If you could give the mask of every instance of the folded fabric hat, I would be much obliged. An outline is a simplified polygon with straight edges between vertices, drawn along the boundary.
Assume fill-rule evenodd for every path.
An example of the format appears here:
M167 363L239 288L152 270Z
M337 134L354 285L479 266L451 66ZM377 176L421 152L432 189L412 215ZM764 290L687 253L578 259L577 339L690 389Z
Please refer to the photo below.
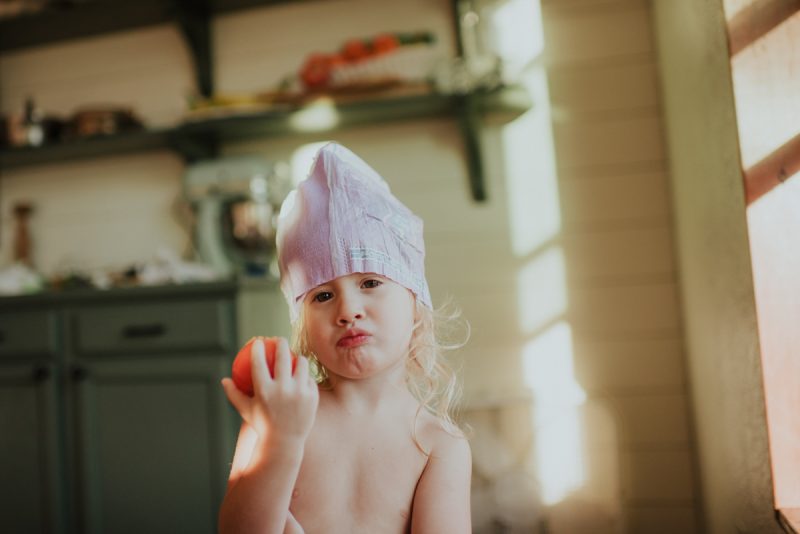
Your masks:
M276 237L282 290L288 302L293 322L298 318L303 298L309 290L344 275L373 272L384 276L411 290L424 305L432 307L430 294L424 271L423 221L392 195L388 185L379 174L351 151L335 143L328 143L318 152L309 175L284 201L279 218Z

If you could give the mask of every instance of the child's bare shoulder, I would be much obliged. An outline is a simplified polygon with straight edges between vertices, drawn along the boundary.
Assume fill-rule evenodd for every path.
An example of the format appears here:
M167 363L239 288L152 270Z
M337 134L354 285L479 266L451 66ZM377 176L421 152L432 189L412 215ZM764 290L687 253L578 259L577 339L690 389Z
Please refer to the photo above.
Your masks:
M434 460L443 457L463 461L467 460L471 461L471 452L468 440L462 431L455 425L442 420L430 413L425 413L420 426L420 439L426 451L430 451L430 458Z

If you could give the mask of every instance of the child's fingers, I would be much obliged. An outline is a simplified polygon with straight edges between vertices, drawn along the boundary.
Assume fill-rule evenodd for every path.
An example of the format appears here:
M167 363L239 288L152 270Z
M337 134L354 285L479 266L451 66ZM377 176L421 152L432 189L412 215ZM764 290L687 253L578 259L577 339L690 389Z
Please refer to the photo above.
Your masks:
M297 360L296 368L294 372L294 376L299 384L304 384L306 380L309 373L309 364L307 358L303 357L298 357Z
M238 412L241 415L246 412L247 395L240 391L231 379L226 377L222 379L222 386L227 398Z
M256 339L251 347L251 373L254 392L260 392L262 397L265 388L272 382L272 378L269 372L266 361L264 343L263 339Z
M298 374L298 382L313 393L318 392L318 386L314 376L310 368L310 363L308 359L304 357L299 358L303 365L302 375ZM301 371L299 366L301 362L298 362L298 373Z
M313 374L309 373L309 375L307 379L308 386L314 396L318 396L319 392L319 386L317 383Z
M306 363L308 370L308 383L315 389L319 388L316 380L317 378L314 371L312 371L312 366L310 358L306 357L301 357Z
M275 375L275 379L279 381L284 381L291 377L292 373L291 365L291 356L287 340L281 336L278 341L276 349Z
M297 382L301 387L310 391L314 394L318 393L318 387L315 379L310 370L310 363L308 358L300 356L298 359L297 367L295 371L295 378Z

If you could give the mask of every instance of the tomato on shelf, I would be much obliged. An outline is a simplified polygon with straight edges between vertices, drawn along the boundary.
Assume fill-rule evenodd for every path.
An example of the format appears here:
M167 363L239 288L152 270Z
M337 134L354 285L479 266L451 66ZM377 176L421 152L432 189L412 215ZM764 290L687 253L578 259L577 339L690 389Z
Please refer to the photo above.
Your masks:
M348 38L335 53L313 53L308 56L297 75L307 93L318 93L350 86L356 86L361 82L373 85L381 76L396 79L396 67L391 66L388 56L407 45L430 44L434 42L434 35L429 32L382 32L371 37L363 38Z
M344 44L341 51L342 55L347 61L354 62L365 58L371 55L372 52L371 47L369 42L361 39L349 39Z
M329 55L317 53L309 56L303 66L300 72L301 79L305 87L312 89L325 87L327 85L331 75L332 63Z
M396 49L400 46L400 41L395 35L386 33L388 34L381 34L375 37L372 41L372 49L375 54L380 54L390 52Z

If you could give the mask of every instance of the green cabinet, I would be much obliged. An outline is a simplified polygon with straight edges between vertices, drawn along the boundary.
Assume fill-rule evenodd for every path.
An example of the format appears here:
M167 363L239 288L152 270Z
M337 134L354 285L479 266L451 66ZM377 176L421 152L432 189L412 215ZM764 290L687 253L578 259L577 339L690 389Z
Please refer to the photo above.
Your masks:
M58 412L58 392L53 378L54 370L52 365L15 364L0 364L0 515L3 519L5 532L34 534L56 532L63 532L62 527L65 521L65 493L62 460L58 446L61 441Z
M8 532L37 534L63 531L62 526L66 520L66 498L63 455L63 421L60 415L59 358L60 328L57 313L52 310L28 305L24 302L16 302L13 308L0 305L0 515Z
M147 288L0 299L0 513L6 533L216 533L216 517L223 495L238 422L218 382L228 374L236 346L236 285L231 282L167 288Z
M216 514L225 484L225 461L230 459L229 449L222 441L226 407L219 397L219 378L227 372L220 359L200 357L182 360L175 358L158 362L136 361L125 362L102 361L86 364L85 376L76 383L76 424L81 484L79 497L82 522L81 532L89 533L216 533Z

